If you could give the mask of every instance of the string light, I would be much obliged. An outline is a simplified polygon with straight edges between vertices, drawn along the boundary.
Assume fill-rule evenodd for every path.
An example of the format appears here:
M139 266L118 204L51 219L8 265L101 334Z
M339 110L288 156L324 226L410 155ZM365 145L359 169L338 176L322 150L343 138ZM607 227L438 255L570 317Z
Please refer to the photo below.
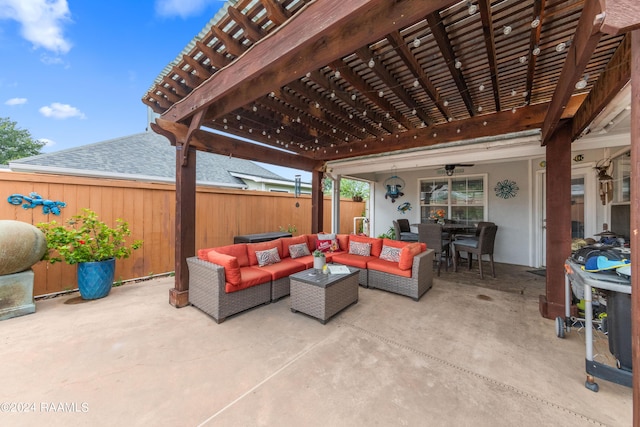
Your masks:
M373 58L371 58L368 63L368 67L370 68L374 68L375 64L375 62Z
M445 99L443 102L443 106L446 107L449 105L449 101Z
M537 28L540 24L540 19L538 15L531 23L531 28Z
M585 88L587 86L588 82L589 75L587 74L585 74L583 78L577 82L576 81L575 87L576 89L581 90Z
M334 74L336 79L339 79L341 75L341 74L339 70L336 70Z
M515 96L517 93L518 92L514 89L512 89L511 94L513 96Z
M479 89L479 91L484 91L485 87L484 84L480 84Z
M420 46L421 42L419 38L415 38L413 42L413 46L416 48L418 48Z
M454 64L454 65L456 69L460 69L462 67L462 63L458 60L456 60Z
M503 34L505 35L509 35L512 31L512 27L507 25L503 29Z
M538 56L539 55L541 51L538 45L535 45L533 51L532 49L532 53L534 56Z
M563 42L561 42L557 45L556 45L555 49L557 52L561 52L565 50L567 46L567 43Z
M468 1L468 13L470 16L475 14L477 10L477 6L471 3L471 1Z
M519 62L523 64L527 61L527 60L526 56L522 56L520 57L519 58Z

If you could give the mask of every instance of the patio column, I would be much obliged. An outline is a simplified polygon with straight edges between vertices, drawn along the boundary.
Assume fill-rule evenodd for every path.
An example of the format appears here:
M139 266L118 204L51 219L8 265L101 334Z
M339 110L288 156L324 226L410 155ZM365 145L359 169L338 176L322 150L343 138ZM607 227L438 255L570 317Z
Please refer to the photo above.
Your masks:
M312 220L311 233L317 233L323 230L324 198L322 184L323 172L319 170L312 170Z
M571 253L571 122L562 124L556 131L546 145L546 167L547 171L546 190L546 223L547 227L546 278L546 294L539 297L539 310L543 317L552 319L556 317L565 315L564 298L564 262Z
M183 307L189 304L188 294L189 284L189 277L186 259L195 255L195 231L196 163L196 148L188 147L187 162L183 165L182 144L176 144L176 205L175 228L175 287L170 290L169 303L177 308Z
M331 232L336 234L340 233L340 196L340 187L341 175L336 175L332 187L332 228Z
M631 121L632 125L630 134L631 138L631 156L630 213L631 217L630 230L631 262L632 268L637 270L640 262L640 238L639 234L640 224L640 130L637 124L640 123L640 29L631 33ZM632 369L634 373L632 381L633 389L633 426L640 426L640 276L637 272L631 276L632 292L631 296L632 302L631 324L632 336Z

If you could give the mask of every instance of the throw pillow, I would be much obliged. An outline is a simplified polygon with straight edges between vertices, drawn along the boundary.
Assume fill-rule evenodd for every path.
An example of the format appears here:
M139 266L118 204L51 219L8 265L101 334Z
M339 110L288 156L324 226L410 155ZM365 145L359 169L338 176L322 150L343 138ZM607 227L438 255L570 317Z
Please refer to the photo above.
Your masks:
M281 261L277 248L272 248L267 250L261 251L256 251L256 256L258 263L260 267L267 265L273 264L277 263Z
M371 245L370 243L366 243L356 242L351 241L349 244L349 254L351 254L363 256L370 256L371 254Z
M379 258L385 260L393 262L399 262L400 258L401 248L393 247L384 245L383 247Z
M289 248L290 257L293 259L298 258L305 256L311 255L306 243L302 243L298 244L290 245Z
M338 243L336 239L325 240L321 240L319 237L316 243L316 249L326 253L338 251L339 249Z

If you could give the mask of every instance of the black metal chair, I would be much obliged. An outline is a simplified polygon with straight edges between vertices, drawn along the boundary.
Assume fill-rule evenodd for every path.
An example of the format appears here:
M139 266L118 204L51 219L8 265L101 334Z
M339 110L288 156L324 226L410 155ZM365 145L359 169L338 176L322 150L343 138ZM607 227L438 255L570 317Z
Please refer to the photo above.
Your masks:
M437 276L440 276L441 265L443 256L445 261L445 270L448 271L448 267L450 251L449 248L450 241L443 238L443 228L441 224L426 223L418 225L418 241L426 244L428 249L434 249L434 258L437 262Z
M409 221L406 219L393 220L393 224L395 232L396 240L416 242L418 241L418 234L411 232Z
M451 242L451 250L453 258L454 272L457 272L457 265L459 261L459 252L467 252L469 271L472 267L473 254L477 255L479 264L480 278L483 279L483 270L482 255L489 255L489 259L493 277L495 278L495 270L493 256L495 239L498 227L496 224L479 227L479 235L477 240L473 239L465 239L455 240Z

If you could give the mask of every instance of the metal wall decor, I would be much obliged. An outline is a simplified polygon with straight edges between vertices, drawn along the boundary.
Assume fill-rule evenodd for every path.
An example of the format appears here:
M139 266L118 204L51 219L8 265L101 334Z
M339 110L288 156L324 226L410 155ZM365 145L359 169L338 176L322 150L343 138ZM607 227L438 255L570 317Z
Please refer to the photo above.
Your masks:
M401 191L405 186L405 181L401 178L395 175L393 175L384 182L386 190L385 199L391 198L392 203L395 203L396 198L403 196L405 194Z
M22 206L24 209L35 208L38 206L42 206L43 213L46 214L52 213L55 215L60 215L60 208L64 208L67 204L64 202L47 200L43 198L35 192L31 192L28 197L20 194L13 194L8 197L8 203L15 205L19 205L23 202Z
M408 211L411 210L411 205L409 202L405 202L403 203L397 207L397 209L400 213L404 214Z
M504 199L515 198L519 189L516 182L507 179L498 182L495 186L494 189L496 196Z

